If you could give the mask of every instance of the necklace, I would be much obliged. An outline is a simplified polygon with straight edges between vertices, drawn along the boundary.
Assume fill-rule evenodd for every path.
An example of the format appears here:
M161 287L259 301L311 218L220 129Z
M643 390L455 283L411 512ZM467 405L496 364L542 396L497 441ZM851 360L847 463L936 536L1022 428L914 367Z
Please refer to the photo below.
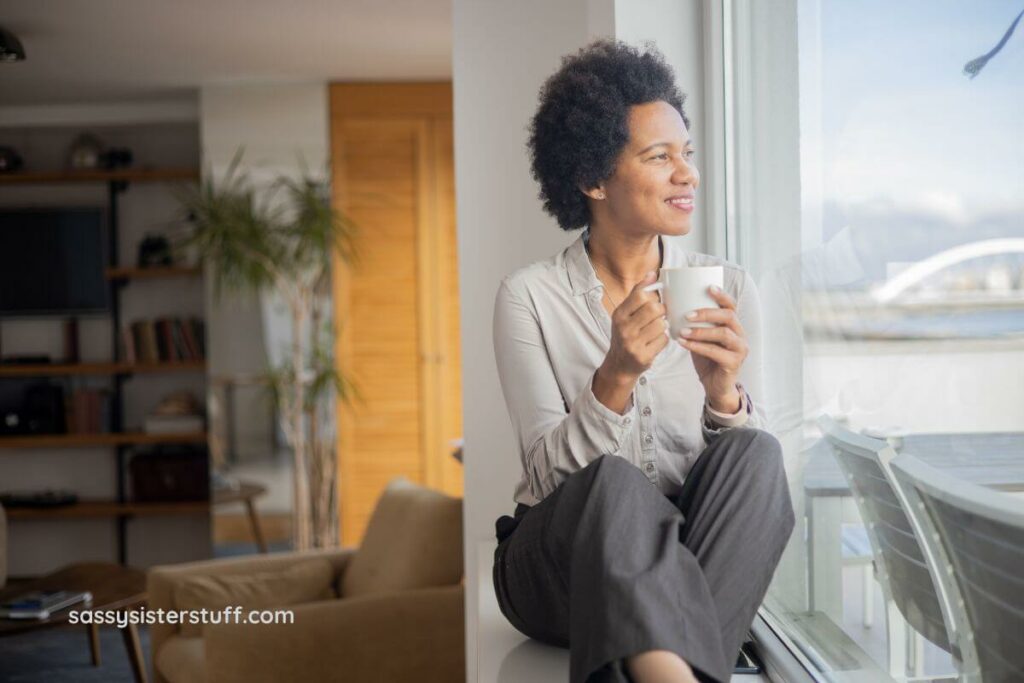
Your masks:
M616 302L614 298L611 295L609 290L606 284L603 288L605 294L609 300L612 305L613 310L617 309L622 302ZM595 265L602 270L605 270L600 265L594 264ZM609 272L609 276L611 275Z
M590 258L589 235L589 229L584 236L584 247L592 266L596 269L604 270L610 279L614 279L614 275L606 270L603 266L595 262ZM616 302L608 290L608 288L602 280L603 290L609 301L612 305L613 310L618 308L622 301ZM659 266L656 272L660 277L661 263L663 256L662 244L659 237Z

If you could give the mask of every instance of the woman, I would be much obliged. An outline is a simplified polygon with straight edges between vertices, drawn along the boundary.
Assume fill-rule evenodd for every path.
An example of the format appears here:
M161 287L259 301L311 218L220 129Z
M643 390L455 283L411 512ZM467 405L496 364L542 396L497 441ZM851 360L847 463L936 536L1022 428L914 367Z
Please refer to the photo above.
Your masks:
M793 517L778 441L762 430L759 302L754 283L742 269L714 257L684 251L661 236L688 234L699 180L681 94L661 54L601 40L568 57L543 86L528 145L545 208L566 231L585 228L579 239L552 259L526 267L503 279L495 304L494 343L501 384L519 445L523 474L515 491L516 511L498 520L494 581L500 607L511 623L525 635L571 649L571 681L728 681L740 647L792 529ZM711 293L720 308L698 310L693 320L714 323L670 339L659 294L644 289L656 281L660 267L724 265L724 290Z

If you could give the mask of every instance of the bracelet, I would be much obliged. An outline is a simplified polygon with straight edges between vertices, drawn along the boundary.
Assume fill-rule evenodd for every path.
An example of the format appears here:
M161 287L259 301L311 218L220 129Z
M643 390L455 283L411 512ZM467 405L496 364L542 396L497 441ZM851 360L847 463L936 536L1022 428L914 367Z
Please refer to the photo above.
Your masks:
M740 406L734 413L725 413L716 410L710 405L710 401L706 396L705 405L711 413L724 417L735 417L741 414L745 411L749 416L751 412L749 396L741 383L736 382L735 387L739 395Z

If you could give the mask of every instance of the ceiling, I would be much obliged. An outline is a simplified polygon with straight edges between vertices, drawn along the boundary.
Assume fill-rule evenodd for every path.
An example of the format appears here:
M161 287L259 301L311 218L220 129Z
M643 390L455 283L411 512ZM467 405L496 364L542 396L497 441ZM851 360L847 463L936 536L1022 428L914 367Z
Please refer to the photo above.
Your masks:
M0 25L17 35L26 49L26 61L0 65L0 106L143 101L195 97L199 85L285 82L319 80L434 80L451 78L451 0L101 0L0 0Z

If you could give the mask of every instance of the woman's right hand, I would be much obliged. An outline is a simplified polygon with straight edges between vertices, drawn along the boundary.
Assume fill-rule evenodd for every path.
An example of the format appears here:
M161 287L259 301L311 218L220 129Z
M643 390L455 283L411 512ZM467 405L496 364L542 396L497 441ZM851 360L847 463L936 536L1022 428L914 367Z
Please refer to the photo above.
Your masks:
M631 389L639 376L649 369L655 358L670 342L667 331L666 308L662 303L656 291L644 291L644 288L656 282L656 273L652 270L635 286L627 297L613 312L610 350L598 371L608 381L618 384L628 383Z

